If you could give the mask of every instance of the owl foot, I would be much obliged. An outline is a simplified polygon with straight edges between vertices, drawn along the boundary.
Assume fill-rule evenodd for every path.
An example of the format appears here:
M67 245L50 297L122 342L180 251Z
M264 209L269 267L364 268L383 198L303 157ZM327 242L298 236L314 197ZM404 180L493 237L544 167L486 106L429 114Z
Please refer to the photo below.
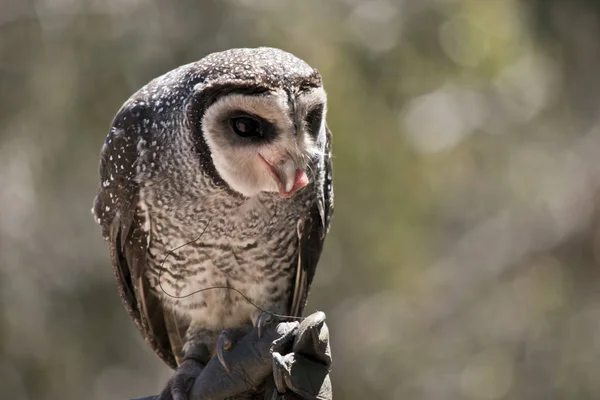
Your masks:
M248 333L249 329L247 328L234 329L226 328L219 336L216 345L216 351L217 357L220 363L227 372L231 372L231 369L227 361L226 356L226 352L231 349L234 344L243 336Z
M168 382L158 398L160 400L189 400L189 393L196 379L200 374L204 368L205 365L196 359L190 357L184 359Z

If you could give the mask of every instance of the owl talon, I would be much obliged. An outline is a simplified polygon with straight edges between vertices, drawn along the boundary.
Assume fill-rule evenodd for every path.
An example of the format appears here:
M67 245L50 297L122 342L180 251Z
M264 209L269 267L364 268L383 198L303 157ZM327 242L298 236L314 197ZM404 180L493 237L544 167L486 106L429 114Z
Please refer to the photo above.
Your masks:
M244 327L233 329L228 328L223 330L219 336L217 340L216 347L216 354L219 361L222 366L227 373L232 372L228 362L226 358L226 352L234 346L236 342L250 331L250 326L244 326Z
M266 312L262 312L257 321L258 337L261 338L264 331L265 326L267 325L274 320L274 317L272 313Z
M219 361L222 366L228 373L231 372L230 368L225 357L225 352L232 347L232 337L231 339L232 331L229 329L225 329L219 336L217 341L216 348L217 357Z

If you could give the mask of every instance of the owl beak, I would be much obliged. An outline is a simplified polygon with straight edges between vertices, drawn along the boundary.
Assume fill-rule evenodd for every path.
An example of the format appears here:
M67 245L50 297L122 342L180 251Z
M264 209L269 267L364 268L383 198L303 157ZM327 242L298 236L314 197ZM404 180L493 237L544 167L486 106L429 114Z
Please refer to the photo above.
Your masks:
M281 198L289 198L293 196L297 191L304 187L308 185L309 181L305 170L299 168L294 170L292 175L287 175L285 179L285 184L283 183L283 179L279 178L279 192Z
M278 184L280 197L283 198L291 198L297 191L306 186L310 182L304 168L297 168L292 160L288 158L284 162L274 165L270 163L260 154L258 155L266 165L271 174Z

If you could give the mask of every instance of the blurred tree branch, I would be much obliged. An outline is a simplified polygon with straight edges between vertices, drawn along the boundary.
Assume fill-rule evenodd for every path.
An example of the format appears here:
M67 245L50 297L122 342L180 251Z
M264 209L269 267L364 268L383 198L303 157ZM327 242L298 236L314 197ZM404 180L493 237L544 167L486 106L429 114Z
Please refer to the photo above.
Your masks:
M473 229L463 235L455 249L426 272L427 291L421 295L423 318L434 329L450 321L470 304L476 302L480 295L489 294L489 288L507 274L523 265L523 261L536 254L544 253L561 245L565 240L590 227L598 207L597 196L600 191L600 165L597 158L600 153L600 125L593 128L562 153L562 157L555 159L555 168L547 173L560 178L564 183L569 185L569 190L542 192L538 201L548 207L534 209L523 205L505 209L485 220ZM472 265L466 274L465 265ZM473 260L482 260L474 265Z

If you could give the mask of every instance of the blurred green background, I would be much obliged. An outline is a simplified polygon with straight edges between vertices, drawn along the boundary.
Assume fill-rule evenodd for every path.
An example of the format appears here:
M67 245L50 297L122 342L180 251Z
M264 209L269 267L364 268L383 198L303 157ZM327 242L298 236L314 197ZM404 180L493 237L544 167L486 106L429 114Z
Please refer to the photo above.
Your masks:
M159 392L171 373L144 343L119 301L108 258L108 249L89 212L98 182L98 155L113 116L126 98L153 77L212 52L233 47L268 45L291 51L321 71L329 96L328 122L334 134L336 213L306 312L325 310L332 335L334 392L337 399L495 400L500 399L600 399L600 213L599 205L600 171L600 3L593 0L318 0L284 1L0 0L0 396L4 399L124 399Z

